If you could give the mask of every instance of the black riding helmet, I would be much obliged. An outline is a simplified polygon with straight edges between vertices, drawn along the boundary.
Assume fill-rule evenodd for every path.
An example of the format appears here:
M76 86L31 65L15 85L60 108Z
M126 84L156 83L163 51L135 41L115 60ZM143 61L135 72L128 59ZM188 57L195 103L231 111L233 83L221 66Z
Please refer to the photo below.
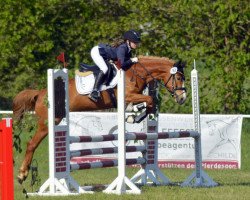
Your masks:
M140 43L141 41L140 35L137 31L133 30L130 30L124 33L124 40L128 40L135 43Z

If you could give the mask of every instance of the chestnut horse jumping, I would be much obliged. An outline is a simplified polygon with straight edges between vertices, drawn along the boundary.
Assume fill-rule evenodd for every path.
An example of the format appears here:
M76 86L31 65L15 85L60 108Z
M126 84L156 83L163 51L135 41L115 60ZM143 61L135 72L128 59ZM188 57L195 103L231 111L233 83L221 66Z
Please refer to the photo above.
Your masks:
M130 103L136 104L146 102L148 111L153 105L153 100L151 96L146 96L141 93L149 82L153 80L157 81L167 89L175 99L176 103L183 104L186 99L186 91L184 85L184 81L185 79L183 70L184 64L180 62L175 63L175 62L167 58L157 57L150 57L141 56L139 59L139 63L133 65L126 73L126 89L125 100L127 104ZM46 105L46 101L47 89L41 90L23 90L13 99L13 110L14 118L18 121L22 119L24 112L29 111L34 111L38 118L38 124L36 133L28 143L25 156L19 171L18 178L19 183L22 183L27 177L34 152L42 140L47 136L48 132L47 122L48 116L48 109ZM96 103L92 101L86 96L81 95L77 92L74 78L69 81L69 109L71 112L78 111L89 111L112 108L113 104L107 91L101 91L101 99ZM61 119L56 119L56 123L60 123ZM116 95L116 87L115 90L114 88Z

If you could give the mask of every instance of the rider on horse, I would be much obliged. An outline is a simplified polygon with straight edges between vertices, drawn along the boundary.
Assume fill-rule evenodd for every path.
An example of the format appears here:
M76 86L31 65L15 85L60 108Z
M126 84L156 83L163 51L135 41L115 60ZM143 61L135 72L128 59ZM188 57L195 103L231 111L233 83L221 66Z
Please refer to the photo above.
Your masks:
M100 97L100 93L99 89L104 80L104 77L108 70L108 67L106 63L111 60L112 61L118 61L118 62L123 70L128 70L134 63L138 62L138 58L137 57L131 58L132 56L131 50L136 49L141 40L140 35L137 31L131 30L128 31L123 34L123 41L120 45L113 47L109 45L105 44L99 44L99 45L92 48L91 52L91 56L94 62L99 68L100 70L96 76L95 83L93 89L94 90L90 93L89 98L95 102L97 102Z

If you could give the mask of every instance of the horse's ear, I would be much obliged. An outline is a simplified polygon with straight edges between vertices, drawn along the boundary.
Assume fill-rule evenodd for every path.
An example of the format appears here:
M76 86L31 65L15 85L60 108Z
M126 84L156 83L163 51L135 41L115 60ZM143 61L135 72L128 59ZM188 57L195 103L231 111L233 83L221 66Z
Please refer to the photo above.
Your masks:
M175 62L173 66L173 67L177 67L178 69L179 65L180 67L181 61L180 59L179 61Z
M180 66L183 68L185 68L186 64L185 60L184 62L181 62Z
M182 60L177 61L176 63L174 63L173 67L181 68L185 68L186 64L186 62L182 62Z

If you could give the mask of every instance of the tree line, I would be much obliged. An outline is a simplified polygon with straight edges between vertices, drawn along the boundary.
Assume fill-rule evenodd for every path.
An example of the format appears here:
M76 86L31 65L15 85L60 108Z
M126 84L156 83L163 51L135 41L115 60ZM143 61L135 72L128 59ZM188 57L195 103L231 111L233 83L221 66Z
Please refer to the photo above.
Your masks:
M142 33L142 44L135 54L168 57L174 60L186 60L187 66L185 70L186 80L186 86L188 90L188 100L184 105L180 106L175 103L168 93L161 90L162 103L161 112L174 112L191 113L191 97L190 74L193 67L193 62L195 58L199 77L200 108L202 113L242 113L249 114L250 108L249 96L250 86L250 76L249 72L250 60L249 46L250 42L250 10L249 1L227 0L216 1L204 0L153 0L149 1L125 0L91 0L87 1L73 0L46 0L42 1L36 0L32 1L26 0L5 0L0 2L0 77L1 81L0 88L0 109L11 109L11 103L13 98L17 93L26 88L40 89L46 87L47 75L47 68L55 68L57 64L55 57L65 51L71 78L81 62L91 63L90 50L93 46L101 42L111 43L114 39L120 37L125 30L135 29Z

